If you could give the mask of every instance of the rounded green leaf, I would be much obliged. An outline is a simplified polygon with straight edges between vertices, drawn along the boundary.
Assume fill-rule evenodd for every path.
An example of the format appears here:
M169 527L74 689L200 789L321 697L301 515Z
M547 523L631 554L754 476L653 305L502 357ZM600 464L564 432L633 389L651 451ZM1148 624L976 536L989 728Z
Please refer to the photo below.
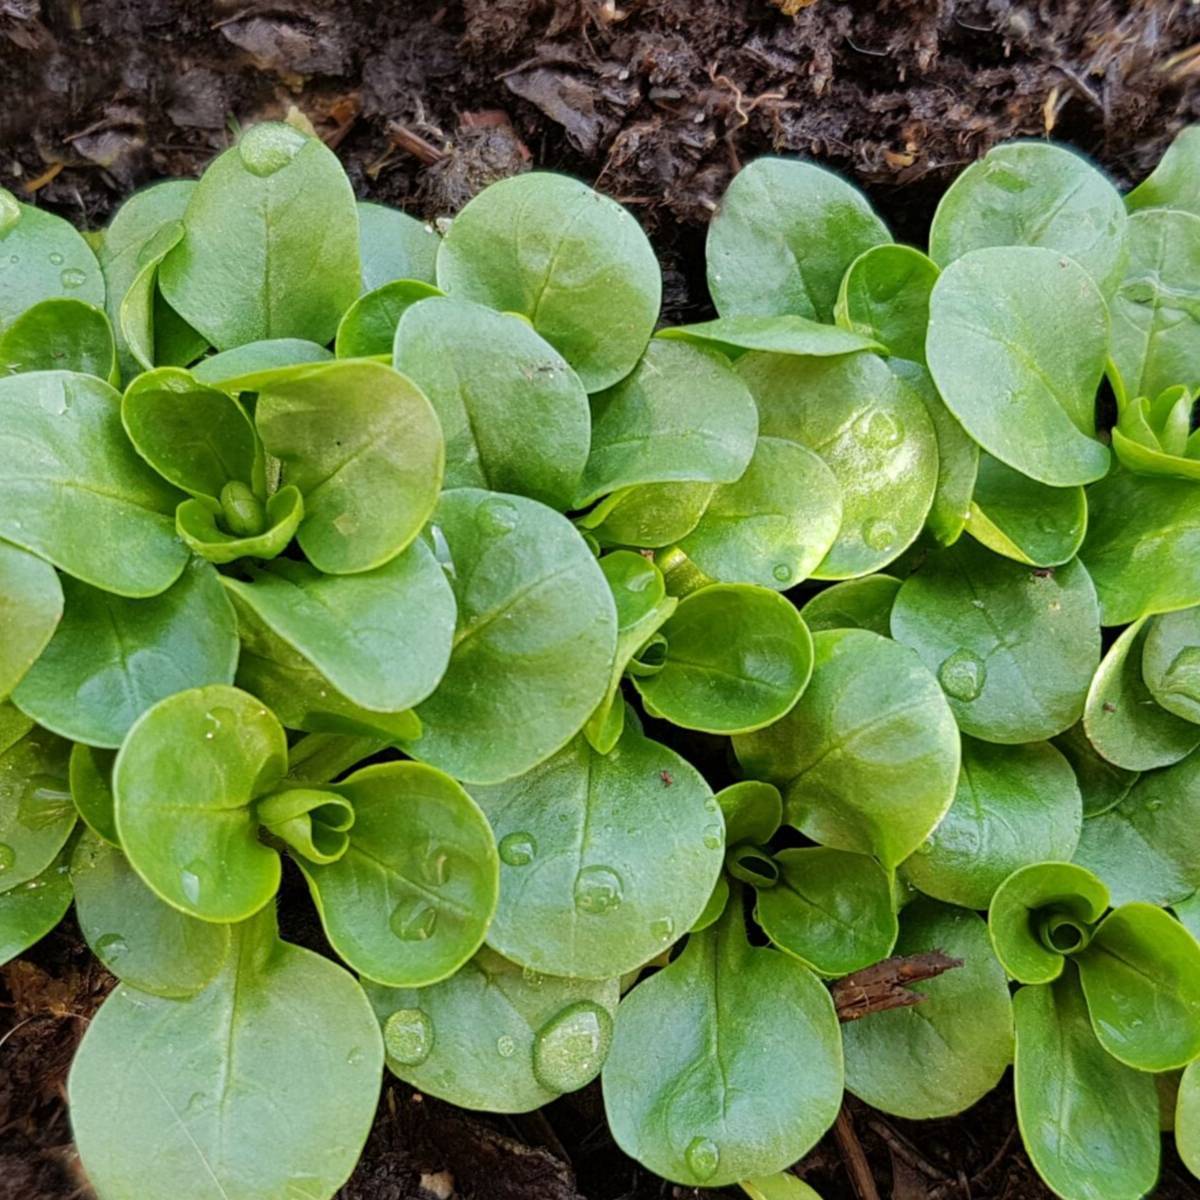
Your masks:
M391 762L368 767L327 788L350 801L355 815L347 850L338 860L327 864L295 859L306 877L330 944L347 963L367 978L395 987L423 987L449 977L481 947L496 905L499 883L497 852L487 820L469 795L446 774L417 762Z
M408 278L399 278L383 284L361 296L344 314L338 326L335 342L335 351L338 358L385 356L391 359L397 327L402 316L411 306L422 300L443 295L431 284Z
M730 184L709 227L706 251L709 290L720 316L794 314L824 322L832 321L841 278L851 263L870 247L891 241L887 229L859 192L838 176L812 163L762 157L743 168Z
M1193 388L1200 380L1200 214L1165 209L1134 212L1128 221L1130 254L1124 277L1111 303L1112 329L1111 357L1124 391L1131 400L1141 396L1156 396L1165 389L1180 384Z
M1117 289L1126 260L1126 220L1122 199L1110 181L1086 159L1063 146L1031 141L1002 144L991 149L984 157L968 166L955 180L938 205L930 232L930 256L943 267L969 252L986 247L1039 246L1076 260L1107 298Z
M64 602L62 585L53 567L43 559L7 542L0 541L0 632L0 700L7 698L37 660L51 639L63 613Z
M976 914L925 900L913 903L903 910L895 953L906 955L938 950L961 960L963 964L927 981L909 986L924 998L917 1004L871 1015L843 1026L847 1089L875 1108L910 1120L949 1116L967 1108L996 1086L1013 1057L1013 1011L1004 972L991 950L984 921Z
M751 1200L822 1200L815 1190L796 1176L786 1170L769 1176L763 1176L739 1181L739 1185Z
M1200 723L1200 606L1158 617L1151 621L1142 649L1141 664L1143 679L1155 701L1166 710L1193 723Z
M985 453L980 459L978 474L966 529L980 542L996 553L1025 564L1041 567L1060 566L1074 557L1083 541L1087 526L1087 506L1083 487L1049 487L1016 471Z
M884 351L884 347L868 332L856 331L850 327L842 328L797 315L784 313L773 315L732 315L700 323L663 329L656 336L660 338L685 341L719 350L732 358L747 350L771 351L775 353L822 357L839 355L864 350Z
M58 297L42 301L28 309L0 333L0 375L47 370L66 370L95 376L111 383L117 383L116 350L111 326L103 310L91 304L70 297Z
M184 501L176 511L176 526L179 536L192 551L208 561L220 565L231 563L241 558L271 559L281 554L292 540L304 516L303 498L295 486L286 486L270 497L265 507L263 532L247 536L230 533L219 522L218 515L202 501L195 499Z
M369 293L393 281L424 281L431 284L435 281L436 260L440 239L434 228L388 205L359 201L357 206L363 293Z
M64 218L17 201L10 191L0 188L0 331L6 328L21 314L41 301L54 297L67 296L97 306L105 304L105 285L96 256L84 238Z
M1149 631L1145 617L1126 628L1112 645L1096 673L1089 689L1084 716L1084 727L1088 737L1099 753L1110 762L1128 771L1144 771L1177 763L1200 745L1200 727L1159 706L1143 678L1143 650Z
M1114 1058L1140 1071L1159 1072L1182 1068L1200 1055L1200 943L1164 909L1136 901L1117 908L1098 925L1086 949L1075 958L1096 1038Z
M1018 1121L1025 1149L1039 1174L1058 1195L1080 1200L1140 1200L1154 1189L1158 1174L1160 1147L1156 1088L1153 1076L1130 1069L1109 1055L1095 1038L1079 983L1070 973L1052 984L1021 988L1015 996L1016 1046L1014 1081Z
M335 155L319 140L281 123L264 123L246 130L238 144L210 163L190 198L183 218L185 237L165 258L159 270L159 285L170 306L221 351L263 338L304 338L323 344L333 338L340 316L360 292L359 231L353 191Z
M24 952L57 926L71 905L72 895L64 852L38 875L22 884L0 892L0 967Z
M825 558L836 539L842 522L841 486L831 470L817 454L798 443L781 438L759 438L752 461L737 482L718 486L697 526L679 543L679 547L707 577L727 583L750 583L782 591L808 577Z
M26 884L39 876L51 865L67 841L76 823L76 811L71 799L68 769L70 744L45 731L34 728L0 751L0 892Z
M416 383L429 398L445 437L446 487L480 487L526 495L560 509L571 508L588 455L589 409L583 383L564 358L522 318L450 297L436 297L411 307L402 317L395 333L394 367Z
M782 1169L804 1155L833 1123L841 1103L843 1079L841 1038L829 992L804 965L779 951L750 947L744 932L740 903L736 903L715 927L692 935L680 958L630 992L620 1005L612 1047L602 1074L607 1119L619 1147L654 1173L689 1186L719 1187L749 1177Z
M1053 739L1053 743L1065 757L1074 771L1082 799L1083 816L1085 820L1108 811L1124 800L1139 777L1139 772L1123 770L1100 755L1089 739L1081 720L1069 730Z
M924 842L952 804L960 763L959 737L952 714L935 680L908 648L865 630L843 629L815 634L812 682L786 718L758 733L736 738L733 746L746 773L784 787L785 819L820 844L876 856L888 869L896 866Z
M926 333L929 315L929 297L939 272L934 262L913 247L889 243L872 247L861 254L848 267L841 281L834 316L840 326L865 338L873 339L901 358L920 363L924 361Z
M234 613L213 566L193 559L178 580L162 594L139 600L123 598L69 578L64 578L65 612L52 640L12 695L15 703L39 724L76 741L102 747L117 748L135 721L158 701L185 689L232 683L239 651Z
M758 402L761 436L788 438L818 453L840 484L843 504L842 528L831 550L814 573L817 578L836 579L869 574L896 558L919 534L933 499L938 473L937 445L933 428L920 397L877 356L865 353L829 359L803 358L751 353L738 360L738 371Z
M901 580L885 574L876 574L834 584L821 590L801 607L801 615L813 633L832 629L861 628L890 637L890 616L895 597L901 585Z
M442 479L444 448L438 417L428 399L411 381L380 362L352 360L319 365L264 387L257 400L256 423L267 450L282 461L282 483L295 485L304 496L305 513L297 540L312 563L323 572L340 575L366 571L385 564L412 542L434 509Z
M92 747L78 742L71 749L69 763L69 786L74 804L85 825L102 840L114 846L120 846L115 824L114 801L112 790L112 769L116 756L114 751Z
M174 997L191 996L208 985L220 971L230 948L230 926L198 920L162 901L137 875L120 849L105 842L89 831L78 841L71 859L69 886L73 888L77 916L82 934L100 961L124 983L154 995Z
M326 348L316 342L295 338L274 338L247 343L203 359L192 368L192 376L199 382L233 394L244 392L256 392L305 372L308 367L331 362L335 356Z
M618 981L571 980L543 975L520 967L485 947L453 976L426 989L389 989L365 980L362 984L384 1030L387 1068L417 1089L463 1107L501 1113L529 1112L587 1084L597 1074L608 1051L618 999Z
M129 445L120 420L120 397L108 384L93 377L63 372L41 372L0 379L0 408L5 414L0 440L0 536L52 562L64 572L106 590L133 597L153 595L166 589L182 572L189 554L175 537L171 516L179 495L154 474Z
M584 541L565 518L533 500L474 489L461 489L444 493L433 521L433 540L443 546L458 607L458 618L449 665L436 691L416 710L424 728L420 740L402 743L409 753L468 783L494 783L524 773L567 743L582 727L607 692L615 651L617 623L614 601L603 574Z
M1019 868L997 888L991 900L988 918L989 933L997 956L1010 976L1024 984L1046 984L1060 977L1069 948L1054 948L1044 943L1038 925L1039 914L1062 915L1081 931L1097 922L1109 905L1109 891L1099 877L1085 867L1065 862L1043 862ZM1082 949L1082 941L1072 949Z
M663 717L682 727L714 733L742 733L762 727L782 718L802 694L812 672L812 639L795 607L775 591L744 584L715 584L686 595L658 633L667 642L661 671L645 676L633 675L633 681L651 715Z
M961 769L953 805L931 836L903 866L907 880L927 895L969 908L986 909L997 887L1017 868L1047 860L1069 860L1076 850L1082 822L1082 801L1073 771L1064 756L1048 742L1002 747L964 736Z
M281 871L277 852L260 842L251 801L272 788L286 770L287 748L283 728L257 699L237 689L218 685L176 693L144 714L131 729L116 760L113 777L116 823L121 843L134 869L158 896L181 911L205 920L229 923L244 920L269 903L278 888Z
M755 918L773 943L824 976L840 977L888 957L896 941L898 929L889 875L869 856L823 847L783 850L773 858L779 869L778 885L757 892Z
M376 1109L383 1056L382 1040L370 1006L352 976L327 959L278 939L271 912L232 930L233 944L216 979L201 993L184 1000L154 997L123 984L111 994L92 1021L76 1055L68 1083L73 1130L86 1173L99 1194L115 1199L171 1195L179 1200L282 1200L290 1195L329 1200L351 1174L369 1132Z
M732 848L743 842L765 844L778 831L783 819L782 798L778 789L770 784L756 780L744 780L726 787L716 794L716 799L724 817L726 846Z
M962 731L983 740L1011 744L1042 740L1067 730L1081 716L1091 677L1100 659L1100 625L1095 590L1087 573L1076 560L1052 572L1035 571L998 556L969 540L931 555L901 586L890 617L895 639L913 648L938 679Z
M1109 323L1104 299L1081 265L1049 249L1021 246L974 250L946 266L932 292L927 350L929 369L947 406L981 447L1014 469L1050 486L1071 486L1102 478L1109 466L1109 450L1096 439L1095 398L1108 350Z
M716 491L718 484L703 482L668 482L635 486L613 493L576 522L580 527L589 531L599 544L648 548L668 547L682 539L695 528Z
M1174 1123L1176 1147L1184 1164L1193 1175L1200 1178L1200 1061L1190 1065L1184 1072L1180 1082Z
M592 397L590 453L579 489L578 505L583 506L601 497L635 485L677 482L732 483L744 474L754 452L758 418L752 396L721 355L704 348L655 338L631 374L616 385Z
M702 775L675 752L644 737L634 723L627 723L613 751L601 756L581 737L532 771L498 786L471 789L494 830L500 853L500 899L487 943L507 958L532 969L559 976L600 979L623 975L664 951L690 928L704 908L723 864L724 830L719 807Z
M657 261L644 233L630 214L611 199L566 176L533 171L491 184L457 214L438 251L437 285L453 297L483 304L499 311L523 314L579 375L589 393L613 385L632 370L650 338L661 302L661 277Z

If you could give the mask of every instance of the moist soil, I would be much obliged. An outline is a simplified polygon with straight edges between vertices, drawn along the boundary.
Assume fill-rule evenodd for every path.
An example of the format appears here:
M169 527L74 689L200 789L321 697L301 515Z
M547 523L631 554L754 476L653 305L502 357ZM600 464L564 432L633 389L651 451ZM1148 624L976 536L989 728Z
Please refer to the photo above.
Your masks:
M703 278L703 230L739 164L768 151L802 155L854 178L901 239L923 244L936 201L954 175L1000 139L1051 136L1089 153L1123 187L1144 176L1181 125L1200 119L1200 7L1186 0L871 0L351 0L345 3L170 0L0 0L0 184L88 229L98 227L131 190L165 176L194 176L243 124L299 110L342 158L358 193L430 219L450 215L487 182L535 166L576 174L631 207L653 238L665 272L664 319L675 323L711 315ZM622 1155L607 1133L597 1085L527 1117L501 1118L465 1113L388 1078L365 1155L340 1200L632 1200L716 1196L662 1182ZM66 1070L80 1035L114 981L90 956L71 918L27 955L0 969L0 1200L86 1200L90 1193L73 1150L64 1100ZM949 1120L904 1123L849 1101L850 1134L829 1135L794 1170L828 1200L1025 1200L1049 1198L1021 1150L1008 1081L967 1113ZM327 952L298 881L288 878L280 907L284 936ZM1200 1189L1168 1151L1157 1198L1197 1200ZM684 747L718 784L725 760L714 745Z

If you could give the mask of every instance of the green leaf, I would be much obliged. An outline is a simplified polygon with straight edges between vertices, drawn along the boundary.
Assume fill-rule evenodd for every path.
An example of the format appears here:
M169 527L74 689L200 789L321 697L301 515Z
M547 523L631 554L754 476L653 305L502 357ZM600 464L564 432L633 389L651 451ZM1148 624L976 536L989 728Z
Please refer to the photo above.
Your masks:
M954 804L930 837L904 865L906 879L927 895L969 908L986 910L997 887L1016 869L1047 860L1069 860L1076 850L1082 823L1082 800L1072 769L1063 755L1048 742L1001 747L964 736L961 769Z
M909 1119L944 1117L963 1111L996 1086L1013 1057L1013 1012L1004 972L990 948L985 923L974 913L924 900L904 908L895 953L906 955L938 950L961 960L963 964L927 981L909 986L925 998L918 1004L871 1015L843 1026L847 1090L877 1109Z
M752 396L721 355L701 347L654 339L632 373L616 385L592 397L590 451L576 503L582 507L603 496L636 485L678 482L732 483L743 475L754 453L758 418Z
M0 752L0 891L6 891L28 883L41 875L53 863L76 825L76 812L72 802L68 777L69 744L45 731L34 728L13 741Z
M49 563L17 546L0 541L0 630L4 631L0 644L0 700L7 698L37 660L51 639L62 615L64 603L62 586L54 569Z
M952 804L960 762L959 737L949 707L935 681L911 650L866 630L842 629L814 635L814 671L808 688L787 717L759 733L735 738L734 748L745 773L783 786L786 820L820 844L876 856L887 869L896 866L924 842Z
M1138 1200L1152 1191L1158 1177L1160 1142L1155 1082L1153 1076L1130 1069L1111 1057L1095 1038L1077 979L1069 974L1052 984L1022 988L1015 996L1016 1050L1014 1078L1018 1120L1025 1149L1038 1172L1056 1194L1076 1200Z
M12 695L15 703L41 725L70 739L101 747L117 748L134 722L158 701L183 689L233 682L239 648L234 615L214 568L195 559L172 586L159 595L140 600L125 599L64 577L65 611L52 640Z
M330 944L345 961L367 978L395 987L424 987L449 977L480 949L495 909L499 885L498 860L490 827L474 801L457 783L442 772L419 763L393 762L365 768L328 788L351 802L355 814L348 848L337 861L326 864L296 859L308 882Z
M823 847L783 850L773 858L779 869L778 885L757 891L755 918L772 942L823 976L840 977L884 959L892 952L898 930L889 875L869 856Z
M457 973L440 983L422 989L388 989L364 980L364 987L384 1030L387 1068L414 1087L459 1106L501 1113L532 1111L589 1082L598 1073L609 1048L618 999L618 980L596 981L562 979L522 969L485 947Z
M1200 381L1200 215L1174 210L1149 210L1135 213L1128 219L1130 256L1123 281L1111 303L1112 330L1111 357L1124 391L1129 398L1156 395L1178 383L1193 389Z
M697 526L679 543L679 547L707 577L727 583L750 583L783 591L808 577L825 558L836 539L842 523L841 486L831 470L817 454L798 443L781 438L759 438L753 459L738 482L718 486Z
M55 297L67 296L101 307L105 299L104 280L94 253L82 236L65 219L40 209L18 202L10 191L0 188L0 330L5 329L25 311L41 301Z
M1200 1061L1190 1065L1184 1072L1180 1084L1174 1125L1176 1146L1183 1163L1193 1175L1200 1178Z
M1154 618L1150 623L1142 651L1141 667L1144 681L1155 701L1168 711L1193 723L1200 723L1200 606Z
M1108 812L1085 821L1075 859L1101 876L1110 888L1116 905L1138 900L1164 906L1183 900L1200 888L1200 749L1176 764L1141 776L1123 800Z
M628 994L620 1005L612 1047L602 1074L608 1122L619 1147L654 1173L688 1186L717 1187L784 1168L803 1156L832 1124L840 1107L843 1081L841 1039L830 994L804 965L779 951L751 947L746 941L740 903L734 903L715 927L692 935L680 957Z
M836 478L842 490L843 518L837 541L813 575L826 580L869 574L896 558L917 536L931 507L937 479L938 463L934 430L919 396L877 356L865 353L830 359L803 358L751 353L738 360L738 371L758 401L761 436L789 438L817 452Z
M433 536L445 546L459 615L449 665L435 693L417 709L424 730L419 741L402 743L409 752L467 783L495 783L524 773L565 745L582 727L607 692L615 650L617 625L614 601L604 576L584 541L565 518L533 500L472 489L445 492L434 517Z
M818 1194L809 1185L786 1171L772 1175L743 1180L738 1184L751 1200L821 1200Z
M1100 755L1087 736L1084 724L1081 720L1064 733L1054 738L1052 743L1064 756L1073 769L1082 799L1082 809L1085 820L1105 813L1124 800L1140 776L1137 771L1128 771L1111 763Z
M34 878L0 892L0 967L22 954L57 926L70 907L72 898L71 885L67 875L66 852L65 848L56 859Z
M571 507L588 456L589 410L584 385L562 356L521 318L457 299L436 297L409 308L396 329L394 366L427 393L445 436L446 487L480 487L526 495L560 509Z
M1109 451L1096 439L1095 398L1108 349L1109 323L1104 299L1079 264L1050 250L1033 247L1000 247L971 251L945 268L932 292L927 354L930 372L945 402L967 431L985 450L1016 470L1050 486L1071 486L1102 478L1109 466Z
M273 788L286 770L287 748L283 728L257 699L234 688L220 685L175 693L144 714L129 733L116 760L113 777L116 822L121 844L138 874L160 898L183 912L206 920L227 923L245 920L270 902L278 887L281 873L278 853L258 840L252 801Z
M648 548L668 547L686 537L697 525L716 491L717 484L704 482L668 482L635 486L615 492L578 520L578 525L592 534L599 544Z
M992 945L1006 972L1020 983L1047 984L1060 977L1067 955L1085 948L1089 927L1099 920L1109 905L1110 895L1102 880L1084 867L1069 863L1042 862L1018 869L997 888L991 900L988 922ZM1056 930L1064 930L1055 940ZM1044 928L1042 918L1049 922Z
M607 197L566 176L533 171L494 183L469 202L456 216L438 251L437 284L452 297L527 316L535 329L567 360L590 393L611 386L632 370L650 338L661 302L661 274L649 241L630 214Z
M841 278L851 263L868 248L891 240L886 228L857 190L833 173L811 163L763 157L747 165L731 182L711 223L707 239L708 285L720 316L793 314L825 322L832 321Z
M985 453L980 459L978 475L966 527L969 533L994 552L1022 563L1040 567L1062 566L1074 557L1083 541L1087 526L1087 506L1083 487L1049 487L1016 471Z
M115 385L117 381L116 352L112 329L102 309L75 298L59 297L42 301L28 309L0 333L0 374L14 374L36 371L62 369L95 376Z
M348 800L334 792L299 785L289 786L258 801L255 807L256 815L266 834L283 842L299 863L306 862L321 865L338 861L344 856L349 845L349 831L354 824L355 813Z
M120 849L105 842L89 831L78 841L71 859L68 887L73 889L77 916L82 934L99 960L124 983L157 996L186 997L201 991L216 977L226 959L231 941L229 926L198 920L162 901L137 875Z
M0 702L0 755L8 750L33 729L34 723L9 702Z
M433 228L398 210L382 204L359 201L357 206L363 294L374 291L392 281L422 281L433 284L436 274L436 260L440 239Z
M444 448L437 415L426 397L412 382L382 363L354 360L318 365L285 380L266 385L259 395L255 420L267 450L282 461L282 483L295 485L304 496L305 515L298 532L298 542L315 567L337 575L367 571L387 563L412 542L434 509L442 480Z
M383 284L360 297L344 314L338 326L334 349L338 358L392 356L397 326L404 313L413 305L424 299L441 296L441 292L431 284L407 278L401 278Z
M834 584L821 590L801 607L801 615L814 634L825 630L855 628L866 629L884 636L890 636L890 616L895 597L901 585L900 580L886 574L876 574Z
M360 293L359 230L353 191L335 155L322 142L282 123L265 123L249 128L238 143L208 166L190 198L183 219L185 238L167 254L159 270L159 286L170 305L221 351L263 338L305 338L322 344L332 340L341 314Z
M863 337L875 340L899 357L919 363L924 363L926 333L929 316L929 297L939 272L934 262L913 247L889 243L872 247L861 254L849 265L841 281L834 313L838 325Z
M722 867L725 836L719 807L702 775L675 752L644 737L630 721L610 754L599 754L581 737L530 772L498 786L471 788L496 835L500 856L500 902L487 937L489 946L521 965L556 976L602 979L624 975L664 951L690 928L702 912Z
M323 784L336 779L352 767L377 754L385 748L385 743L376 738L355 734L329 733L313 733L299 738L290 745L287 780L319 784Z
M716 794L716 799L724 817L726 846L734 847L743 842L765 844L778 831L783 819L782 798L778 789L771 784L755 780L744 780L726 787Z
M77 1053L68 1082L73 1130L87 1176L100 1194L110 1197L173 1196L181 1200L254 1200L291 1195L328 1200L350 1176L371 1126L377 1103L383 1052L376 1021L360 988L345 971L320 955L279 940L270 910L231 930L233 944L216 979L200 994L184 1000L154 997L121 984L93 1019ZM285 1106L274 1102L272 1094L288 1096Z
M661 670L649 676L632 676L648 712L685 728L725 734L744 733L770 724L787 714L804 690L812 672L812 638L795 608L779 593L746 584L719 584L705 587L684 597L658 634L667 642Z
M258 392L278 382L286 382L295 376L304 374L308 367L331 362L335 356L323 346L308 340L293 338L275 338L248 343L205 358L195 365L191 373L197 381L233 394L244 392Z
M1113 448L1122 466L1138 474L1173 477L1193 480L1200 479L1200 436L1191 431L1191 420L1196 399L1186 386L1173 386L1155 398L1147 397L1122 398L1117 387L1119 414L1117 425L1112 429Z
M857 330L850 326L841 328L797 315L784 313L769 315L732 315L700 323L663 329L656 337L684 341L718 350L732 358L747 350L820 357L834 356L866 350L885 352L885 348L870 331Z
M61 372L42 372L0 379L0 405L6 416L0 438L0 537L19 545L81 580L125 596L144 597L164 591L182 572L189 554L175 537L171 518L178 496L145 465L129 445L121 425L119 396L108 384L93 377Z
M69 787L75 807L88 829L110 845L120 846L115 824L114 801L112 790L112 769L116 755L114 751L92 747L78 742L71 748L69 762Z
M995 147L959 175L938 204L930 232L930 255L942 267L970 252L985 247L1039 246L1075 260L1108 298L1120 283L1127 255L1125 210L1120 196L1110 181L1083 157L1065 147L1043 142L1009 142Z
M1200 727L1159 706L1143 678L1143 650L1149 631L1145 618L1141 618L1125 629L1112 645L1096 673L1089 690L1084 716L1084 728L1092 744L1108 761L1128 771L1144 771L1177 763L1200 745Z
M1100 624L1095 591L1088 574L1076 560L1052 572L1032 571L967 540L931 555L900 587L891 615L892 632L896 639L913 648L938 679L963 733L1006 745L1042 740L1067 730L1082 714L1090 680L1100 658Z
M269 498L262 515L264 531L248 536L235 535L222 528L223 521L203 501L192 499L183 502L176 511L176 527L178 535L192 551L208 561L220 565L227 564L242 558L270 559L279 556L291 542L304 516L303 497L295 486L286 486Z
M282 558L262 569L250 570L250 582L222 577L241 614L248 611L307 662L353 704L384 714L407 709L429 696L443 676L450 652L455 620L454 598L444 573L429 549L418 542L380 568L350 576L324 576L308 564Z

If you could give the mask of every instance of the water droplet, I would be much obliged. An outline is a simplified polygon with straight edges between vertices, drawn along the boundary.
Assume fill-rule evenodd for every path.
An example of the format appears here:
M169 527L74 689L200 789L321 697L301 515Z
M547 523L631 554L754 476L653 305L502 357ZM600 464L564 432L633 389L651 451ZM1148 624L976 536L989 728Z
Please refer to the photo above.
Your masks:
M862 413L856 420L853 427L855 435L862 445L875 449L887 449L896 445L901 441L903 434L902 426L893 416L885 411L876 409Z
M98 957L109 963L114 962L127 952L128 946L126 939L122 935L115 933L101 935L95 945L95 951Z
M1120 296L1125 300L1132 303L1143 305L1152 303L1156 297L1156 289L1153 283L1147 280L1135 280L1124 284L1119 291Z
M791 567L785 563L780 563L773 567L772 574L776 581L782 583L786 583L792 578L793 572Z
M205 1107L205 1103L206 1097L204 1092L196 1091L191 1094L183 1110L183 1116L193 1115Z
M530 988L537 989L541 988L544 983L544 976L540 974L537 970L528 966L522 967L522 978L525 984Z
M384 1039L387 1055L396 1062L405 1066L417 1066L427 1060L434 1046L434 1031L430 1018L421 1009L400 1009L389 1016L384 1027Z
M60 274L60 280L63 287L69 290L77 289L83 286L87 281L88 277L86 272L77 268L65 268Z
M194 905L198 904L202 888L202 879L208 873L205 864L199 860L195 860L180 872L180 886L187 901Z
M953 698L963 702L970 702L978 698L985 686L987 677L986 665L978 655L965 648L960 648L944 660L938 671L938 679L944 691Z
M581 1001L566 1008L549 1021L535 1036L533 1051L533 1072L539 1083L549 1091L560 1094L578 1090L592 1080L599 1071L607 1055L612 1036L612 1018L606 1010L589 1001Z
M651 924L651 934L659 941L663 943L670 942L674 935L675 926L673 920L669 915L655 920Z
M631 593L640 593L645 591L655 577L655 571L642 570L624 580L624 588Z
M9 259L10 263L15 264L20 263L20 256L17 254L12 254Z
M1156 796L1152 796L1147 799L1145 803L1145 808L1149 811L1153 812L1161 809L1164 803L1162 799Z
M703 843L705 847L711 850L716 850L721 849L724 845L724 830L723 826L717 825L712 825L705 828L703 835Z
M6 872L14 866L16 858L16 854L12 847L4 843L0 843L0 873Z
M361 1047L354 1047L349 1052L346 1059L347 1066L358 1066L364 1061L365 1053Z
M985 167L983 174L987 181L1005 192L1018 193L1028 189L1032 181L1024 174L1010 166L1000 161L993 161Z
M514 1038L508 1035L501 1035L497 1041L497 1051L502 1058L510 1058L515 1053L516 1045Z
M515 831L504 836L499 843L498 850L501 860L506 864L513 867L526 865L532 861L536 855L537 849L536 841L532 834L522 831Z
M4 236L17 224L21 216L21 209L19 203L11 193L5 189L0 188L0 237Z
M56 251L50 253L48 257L51 264L59 267L64 262L64 258L62 254Z
M409 941L423 941L432 936L437 922L437 911L432 904L420 897L414 897L401 902L394 910L390 919L390 926L394 934L402 940Z
M877 551L887 551L893 546L897 538L897 533L893 524L886 520L875 518L867 521L864 525L862 531L863 540L868 547Z
M449 878L448 851L442 847L431 847L420 865L419 871L424 882L431 887L436 888L443 886Z
M574 889L574 899L576 910L595 915L599 915L618 909L623 898L623 883L617 872L606 866L590 866L582 869L576 877Z
M690 1170L702 1182L712 1177L719 1165L720 1153L716 1144L708 1137L696 1137L690 1142L685 1151L685 1159Z
M921 855L926 856L932 853L934 849L934 843L932 839L927 839L916 848L916 853Z
M516 508L508 500L492 499L483 503L478 510L478 522L482 530L487 534L499 537L511 532L517 526L518 516Z
M306 143L305 136L290 126L279 123L267 123L252 127L244 135L238 145L239 156L246 169L256 176L267 177L289 164Z

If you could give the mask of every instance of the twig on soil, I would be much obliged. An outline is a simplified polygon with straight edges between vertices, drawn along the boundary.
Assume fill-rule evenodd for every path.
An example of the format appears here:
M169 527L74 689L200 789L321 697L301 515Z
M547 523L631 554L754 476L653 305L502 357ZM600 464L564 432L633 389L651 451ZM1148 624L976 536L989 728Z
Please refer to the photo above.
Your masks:
M931 1180L945 1183L949 1178L945 1172L932 1164L925 1158L905 1139L883 1120L873 1119L868 1122L869 1128L880 1137L896 1156Z
M844 977L833 984L831 989L839 1020L846 1023L874 1013L919 1004L924 998L921 993L909 990L907 985L931 979L963 964L963 960L950 957L938 949L913 955L892 957Z
M858 1200L881 1200L864 1151L855 1131L852 1118L847 1107L843 1105L838 1114L834 1128L835 1138Z
M391 145L414 156L426 165L433 165L443 159L446 153L406 126L394 123L389 126L389 137Z

